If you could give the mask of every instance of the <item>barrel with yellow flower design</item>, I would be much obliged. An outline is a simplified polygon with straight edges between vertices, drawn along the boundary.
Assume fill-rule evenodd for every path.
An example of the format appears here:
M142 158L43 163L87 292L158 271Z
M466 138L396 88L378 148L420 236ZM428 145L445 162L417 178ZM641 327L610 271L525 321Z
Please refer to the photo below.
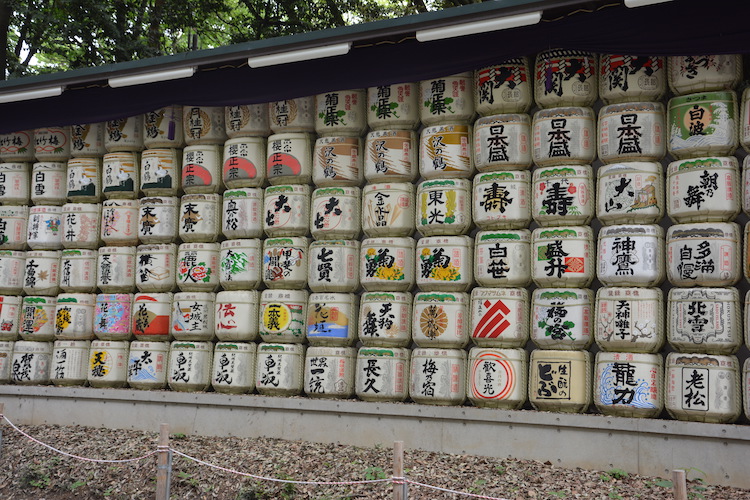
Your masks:
M417 242L416 277L417 286L424 291L468 291L473 283L473 270L472 261L474 240L467 236L441 236L436 237L422 238Z

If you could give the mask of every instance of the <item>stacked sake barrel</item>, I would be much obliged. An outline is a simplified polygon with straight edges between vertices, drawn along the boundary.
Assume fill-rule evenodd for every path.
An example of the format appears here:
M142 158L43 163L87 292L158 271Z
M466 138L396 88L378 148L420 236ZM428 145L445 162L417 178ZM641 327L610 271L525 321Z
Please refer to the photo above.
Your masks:
M660 286L664 279L664 233L660 223L664 214L664 174L660 161L666 156L664 108L660 101L666 90L665 58L622 55L601 55L600 99L606 104L600 109L598 121L598 155L604 165L599 166L597 188L597 218L603 225L598 234L597 279L603 286L597 290L595 309L595 340L601 351L596 354L593 392L595 405L604 414L637 417L656 417L663 411L663 359L659 352L664 343L664 299Z
M738 144L737 128L738 105L734 89L742 77L742 62L739 55L675 56L669 58L669 85L675 96L668 103L668 150L674 161L669 164L667 174L667 213L674 224L668 229L666 238L668 279L674 287L669 291L667 339L676 352L668 353L666 360L666 409L673 417L683 420L715 422L732 422L739 417L741 410L740 366L736 354L743 340L739 292L734 286L740 279L740 226L733 222L741 210L739 166L734 154Z

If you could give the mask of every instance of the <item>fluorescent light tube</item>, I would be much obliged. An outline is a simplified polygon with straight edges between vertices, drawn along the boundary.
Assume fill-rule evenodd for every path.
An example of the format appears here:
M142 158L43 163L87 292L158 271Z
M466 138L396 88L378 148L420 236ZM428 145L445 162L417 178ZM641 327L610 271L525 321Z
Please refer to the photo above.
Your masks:
M192 77L196 71L196 67L185 67L174 69L143 73L126 76L109 78L108 82L110 87L115 88L137 85L145 84Z
M63 90L63 86L54 86L56 87L51 87L33 90L14 92L4 94L0 94L0 103L4 103L29 100L58 96L62 94Z
M252 56L248 58L248 65L253 68L257 68L269 66L303 61L313 59L323 58L347 54L351 48L351 42L342 43L311 48L277 53L260 56Z
M673 0L624 0L625 6L629 8L634 8L651 5L661 3L665 3Z
M536 11L528 13L498 18L441 27L417 31L416 35L417 41L424 42L495 31L536 24L540 22L542 13L541 11Z

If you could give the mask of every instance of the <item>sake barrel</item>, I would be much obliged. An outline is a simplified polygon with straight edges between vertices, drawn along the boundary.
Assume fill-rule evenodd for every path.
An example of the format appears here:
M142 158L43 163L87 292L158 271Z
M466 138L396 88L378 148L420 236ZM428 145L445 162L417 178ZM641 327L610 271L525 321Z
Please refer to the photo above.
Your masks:
M19 337L20 321L20 315L22 308L22 297L11 295L0 295L0 342L5 341L14 341Z
M102 164L101 158L96 157L92 158L72 158L67 163L67 197L69 201L79 203L97 203L101 200L102 196L101 188Z
M659 56L641 56L617 54L600 54L599 96L605 104L624 102L660 101L667 88L667 81L666 58Z
M745 417L749 417L747 416L750 415L750 362L746 359L743 366L743 391L744 411Z
M221 183L222 161L223 147L216 144L202 144L188 146L183 149L181 176L181 187L186 194L212 193L218 193L222 187Z
M273 341L285 343L304 343L307 314L308 292L303 290L266 289L261 294L259 316L259 331L263 341L268 342Z
M556 106L592 106L598 97L598 82L597 59L593 53L575 50L555 48L539 52L536 57L534 85L534 97L538 106L542 108L548 108Z
M135 151L141 151L144 145L143 124L143 115L137 115L129 117L109 120L105 124L104 145L108 152Z
M220 245L216 243L183 243L178 248L176 270L176 280L178 288L184 292L216 292L220 285Z
M472 404L479 407L510 409L520 409L527 400L528 388L527 380L528 374L528 355L524 349L503 349L474 347L469 351L468 360L467 386L466 391L467 397Z
M532 158L537 167L547 167L551 166L588 164L594 161L596 154L596 128L595 115L593 109L586 107L557 107L537 111L533 117L533 141Z
M82 248L97 250L101 242L101 237L102 223L101 212L102 208L100 204L88 203L67 203L62 206L60 221L60 226L61 240L63 248L84 249ZM110 217L108 222L111 228L114 222ZM109 228L107 233L114 232L114 227L111 231Z
M242 137L265 137L271 134L269 119L268 103L250 104L224 106L225 116L224 118L227 136L231 138Z
M234 290L217 292L215 306L215 333L218 339L223 342L253 342L258 339L259 331L259 324L258 320L259 314L260 292L256 290Z
M417 274L416 283L421 291L451 291L464 292L469 290L474 283L473 274L473 267L474 239L468 236L437 236L418 239L416 249Z
M310 187L304 184L272 186L265 189L264 200L264 210L263 229L267 236L271 238L286 236L305 236L309 233L310 210Z
M245 238L259 238L263 236L263 197L264 191L260 188L229 189L223 193L222 230L223 235L228 239Z
M529 291L524 288L487 288L475 287L471 293L471 339L474 344L480 347L495 348L523 348L529 339Z
M8 250L0 250L0 293L8 295L21 294L23 290L25 268L26 252L22 251Z
M589 224L594 215L596 206L594 198L594 179L592 166L587 165L550 167L536 169L533 174L532 187L533 192L531 214L533 218L539 225L544 226L576 224L585 225Z
M736 356L724 356L718 355L677 353L667 353L665 372L666 398L665 403L666 409L672 417L679 420L720 423L732 423L738 419L742 410L739 361Z
M56 127L38 128L34 130L34 142L35 158L41 162L67 161L71 155L70 132L70 126Z
M103 201L100 231L100 237L104 245L109 246L134 246L138 244L138 222L139 208L137 200L117 199L112 199Z
M739 128L739 140L741 145L746 151L750 151L750 92L747 88L742 92L741 109L741 114ZM0 154L2 154L2 147L0 144Z
M138 341L149 342L165 342L171 340L171 320L173 296L172 292L162 292L160 293L136 293L133 298L132 315L132 331L135 337Z
M621 163L615 163L599 167L597 171L596 218L604 225L617 224L650 224L659 223L664 215L665 207L665 193L663 168L658 162L647 162L629 161Z
M585 413L592 401L592 366L591 353L587 351L566 351L537 349L531 352L529 364L529 401L536 410L570 413Z
M23 385L45 385L50 383L50 378L53 346L51 342L30 341L22 340L14 343L11 370L11 380L14 384Z
M0 135L0 158L4 161L14 161L31 162L35 160L34 130L23 130Z
M472 225L471 208L471 181L464 179L447 179L441 180L422 181L417 187L415 224L417 230L423 236L448 235L459 235L468 233Z
M262 268L262 279L267 288L304 289L308 283L309 239L305 237L289 237L287 238L270 238L263 241Z
M661 354L630 353L626 352L598 352L596 355L593 400L598 410L605 415L626 417L657 418L664 408L663 361Z
M178 197L144 197L139 200L139 209L138 236L141 243L150 244L171 243L176 240L177 236L179 201Z
M167 379L168 386L174 391L191 392L206 391L211 385L212 360L214 347L212 342L189 342L175 340L170 345Z
M419 404L446 405L460 405L466 400L466 375L467 353L460 349L428 348L417 348L412 351L410 366L410 376L409 393L412 400Z
M87 340L56 340L53 345L50 373L51 382L56 386L79 386L85 384L88 376L89 356L91 342Z
M405 292L410 290L415 283L415 242L413 238L407 237L396 237L394 238L368 238L362 241L360 253L360 282L366 291L390 291Z
M658 102L633 102L621 104L612 104L604 107L600 110L598 120L598 156L604 163L612 163L622 161L659 161L666 155L665 118L664 106Z
M92 293L96 291L97 285L97 265L98 251L87 249L66 249L61 252L61 262L60 287L63 292L68 293Z
M292 132L315 132L315 101L314 96L309 96L285 100L273 101L268 104L270 128L273 133Z
M460 349L465 347L469 341L469 297L466 293L458 292L417 292L414 297L412 333L413 340L419 347Z
M165 148L146 149L141 155L140 186L141 190L145 196L177 196L179 187L177 180L180 174L181 162L181 151L177 149Z
M538 228L532 232L531 245L531 278L539 287L586 287L590 285L594 277L595 270L593 231L589 226L566 226L568 227Z
M332 187L328 188L318 188L312 191L310 213L310 230L312 237L318 240L339 239L358 239L361 229L361 190L357 187Z
M687 94L697 92L726 90L734 88L742 79L742 56L738 54L722 54L718 55L702 55L668 56L668 81L670 89L677 95Z
M351 398L354 394L355 386L355 375L356 351L355 347L337 347L311 346L306 350L304 375L304 390L307 396L313 398Z
M62 248L62 241L63 241L61 228L62 218L62 209L58 206L37 205L30 208L27 229L27 244L33 250L58 250Z
M136 247L101 247L98 252L97 262L96 283L97 287L104 293L130 293L134 291L135 287L135 262Z
M265 166L267 146L266 141L263 137L247 137L243 136L230 139L224 143L223 156L223 182L226 189L247 188L261 188L266 178L266 171Z
M15 250L24 250L26 247L29 210L28 206L2 206L0 209L0 249Z
M367 120L369 128L373 130L394 129L414 130L420 125L419 87L417 83L406 83L376 86L367 88Z
M121 388L127 385L129 342L125 341L96 340L91 342L89 354L89 358L87 379L90 386L96 388Z
M667 213L675 223L721 221L732 221L741 212L740 187L740 175L738 161L734 156L713 158L707 157L676 161L669 164L667 172Z
M30 197L32 202L37 205L61 205L67 201L67 164L63 162L38 162L33 164L32 169L32 176Z
M178 225L178 236L185 242L215 242L219 237L221 226L221 195L213 193L209 194L189 194L181 197Z
M261 267L262 243L260 239L237 239L235 240L227 240L221 243L219 271L219 282L224 290L255 289L261 284Z
M475 224L483 230L514 229L519 229L528 227L531 220L531 194L530 173L526 171L505 171L480 174L475 176L473 182L473 192L472 217Z
M401 348L409 347L411 340L412 307L413 299L412 294L408 292L364 292L360 300L359 323L358 327L359 339L363 345L368 347Z
M135 283L138 290L142 292L170 292L174 290L177 283L177 245L172 243L165 244L139 245L136 249L136 259L137 265ZM194 276L200 271L195 271ZM202 244L190 244L194 245L204 245Z
M176 341L211 341L214 336L215 293L209 292L178 292L173 295L171 322L171 333Z
M315 96L316 113L315 118L315 130L319 136L330 136L339 135L362 136L367 129L367 98L365 89L346 89L348 90L329 91Z
M184 135L182 105L169 105L155 110L144 113L143 118L143 139L144 147L148 149L157 148L180 148L184 146Z
M592 326L594 299L593 292L588 289L559 288L553 289L537 288L532 295L530 339L541 349L554 350L585 350L593 343L593 330Z
M30 198L30 172L31 168L29 163L19 162L12 163L8 162L0 163L0 202L6 205L28 205Z
M686 287L695 286L731 286L737 283L740 277L740 231L737 223L709 222L673 225L667 231L666 241L667 247L667 277L674 286Z
M213 368L212 372L211 385L216 392L230 394L241 394L251 392L255 389L255 365L257 354L257 346L253 343L225 342L217 342L214 347Z
M684 95L670 99L667 114L669 131L667 148L671 156L676 159L683 159L704 156L731 156L738 147L738 110L736 94L732 91Z
M96 303L93 332L99 340L114 341L129 341L132 337L132 325L131 321L133 302L133 294L98 294L96 297Z
M739 291L735 287L719 288L702 288L670 288L668 299L667 330L667 338L671 346L679 352L713 354L723 355L736 353L743 342L743 325Z
M530 257L530 249L531 232L527 229L514 230L481 231L476 234L474 241L474 278L480 286L491 287L527 287L531 282Z
M312 163L313 137L310 133L298 132L285 132L275 134L268 137L266 163L266 177L271 185L289 184L309 184L312 179Z
M308 252L307 284L312 292L332 292L355 293L359 288L359 266L360 242L356 240L320 240L311 242Z
M474 123L474 161L478 172L486 172L502 170L520 170L530 168L532 163L531 134L531 120L528 114L504 114L487 116L479 119Z
M305 346L297 344L286 344L260 343L257 348L256 371L255 377L257 390L261 395L278 396L293 396L300 395L303 391L304 376Z
M410 351L404 348L390 347L362 347L358 350L355 371L355 393L358 399L365 401L386 401L397 402L406 400L408 396L408 382L407 378L409 369Z
M24 296L22 304L20 330L19 332L22 339L32 341L51 341L55 340L55 317L57 297L29 296Z
M533 83L529 68L528 58L524 57L506 59L500 62L477 69L474 73L474 103L476 111L482 116L486 116L501 113L526 113L532 106Z
M430 126L423 128L420 134L419 170L421 175L424 179L471 178L474 172L472 153L472 143L473 137L471 125L453 122L447 124Z
M62 293L57 296L57 301L55 311L55 338L57 341L68 340L76 341L87 340L92 340L95 338L93 329L95 316L96 294L70 293Z
M140 170L139 155L135 152L106 153L103 158L103 167L102 190L105 197L111 199L117 198L136 199L139 192L140 184L139 176Z
M364 146L363 165L364 177L369 183L388 182L413 182L419 174L418 167L418 151L417 134L412 130L387 129L383 130L372 130L367 134Z
M200 145L207 144L211 145L222 144L228 139L226 132L224 120L224 106L193 106L185 105L183 108L183 129L185 142L188 146L193 145Z
M635 225L617 225L607 226L601 229L598 236L598 255L597 278L604 286L629 286L652 287L659 286L665 278L664 257L664 232L661 226L655 225L639 224Z
M135 341L130 344L128 359L127 383L131 388L149 390L166 388L167 383L166 379L168 366L169 348L170 344L167 342L145 341Z
M312 180L317 187L343 186L360 186L364 180L363 165L363 144L360 136L347 136L338 135L332 136L319 137L314 144L312 172Z
M11 341L0 341L0 383L7 384L11 382L11 378L13 358L13 349L15 342Z
M631 352L658 353L665 341L663 292L658 288L614 287L603 287L597 290L595 312L595 340L600 349L610 352L626 351Z
M362 189L362 229L366 236L370 238L382 236L411 236L415 229L415 189L412 183L393 183L369 184Z
M358 338L357 334L359 303L359 297L354 293L333 293L323 292L310 294L308 301L306 328L306 337L311 346L348 347L353 345Z
M428 126L450 122L466 123L472 120L475 111L473 98L474 86L473 73L468 72L420 81L420 118L423 125Z

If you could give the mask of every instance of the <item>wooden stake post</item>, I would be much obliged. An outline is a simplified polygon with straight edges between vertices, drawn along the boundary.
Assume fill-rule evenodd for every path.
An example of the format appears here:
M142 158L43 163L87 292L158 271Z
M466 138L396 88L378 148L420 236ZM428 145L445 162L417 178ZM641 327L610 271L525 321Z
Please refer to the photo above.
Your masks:
M169 500L170 493L171 471L171 452L169 448L169 424L163 423L160 426L160 431L157 456L157 473L156 496L156 500Z
M394 444L393 467L393 477L398 478L404 478L403 441L395 441ZM393 500L407 500L408 497L407 486L406 482L400 483L393 482Z
M673 483L674 495L675 500L687 500L686 471L677 469L672 471L672 479Z

